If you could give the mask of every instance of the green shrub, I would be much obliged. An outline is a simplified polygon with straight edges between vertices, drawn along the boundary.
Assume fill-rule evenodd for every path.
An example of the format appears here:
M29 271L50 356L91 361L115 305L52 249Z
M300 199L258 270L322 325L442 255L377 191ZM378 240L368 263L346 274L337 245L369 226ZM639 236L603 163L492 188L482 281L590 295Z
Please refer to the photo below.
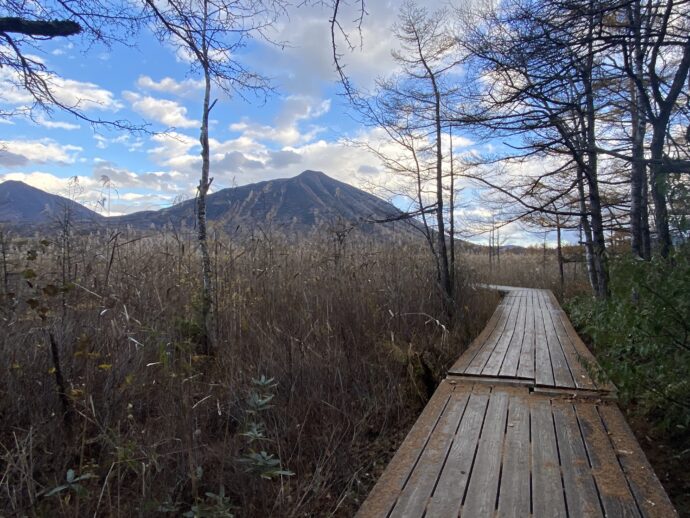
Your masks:
M655 426L683 441L688 441L690 422L690 276L690 264L689 249L678 250L669 260L657 259L647 262L626 257L611 262L611 296L609 301L596 301L589 297L578 297L569 302L568 309L574 324L591 338L598 359L602 367L618 387L623 404L631 404Z

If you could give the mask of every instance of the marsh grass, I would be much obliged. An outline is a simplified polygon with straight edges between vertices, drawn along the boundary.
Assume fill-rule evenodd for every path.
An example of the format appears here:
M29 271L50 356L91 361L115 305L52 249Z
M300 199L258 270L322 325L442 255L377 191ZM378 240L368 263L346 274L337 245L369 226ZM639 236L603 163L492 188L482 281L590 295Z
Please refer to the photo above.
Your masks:
M527 248L518 248L502 250L498 259L494 254L490 261L487 250L475 249L463 255L468 276L478 283L515 286L531 288L549 289L562 301L579 294L589 292L585 263L580 248L575 246L564 246L563 253L565 260L563 267L563 280L562 284L555 249L535 246Z
M297 244L263 232L240 240L216 234L211 243L215 290L214 357L198 355L199 260L193 235L168 232L145 236L113 231L98 234L11 239L7 251L8 280L2 303L0 399L0 515L102 516L173 515L304 516L351 515L364 498L441 377L493 312L499 296L469 287L468 265L460 265L458 318L451 330L444 322L427 250L412 243L371 242L364 236L335 239L330 233L318 233ZM247 421L252 383L263 375L275 379L275 396L260 415L264 437L255 448L280 461L280 468L295 474L264 480L237 459L248 456Z

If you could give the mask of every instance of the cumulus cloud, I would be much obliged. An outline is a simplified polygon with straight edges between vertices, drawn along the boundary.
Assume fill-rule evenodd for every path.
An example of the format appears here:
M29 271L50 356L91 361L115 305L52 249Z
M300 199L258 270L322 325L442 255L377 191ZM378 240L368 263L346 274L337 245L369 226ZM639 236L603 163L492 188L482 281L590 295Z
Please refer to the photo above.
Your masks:
M289 8L289 19L276 25L270 39L277 41L289 41L285 49L266 46L264 50L266 57L257 61L266 68L265 72L278 79L283 89L290 92L318 95L325 82L331 83L337 79L332 57L330 26L326 21L332 17L332 7L323 3L315 3L309 6L301 5ZM376 77L390 73L395 67L390 52L395 45L390 29L398 13L388 2L367 2L367 12L361 29L363 48L359 47L360 39L355 20L359 17L358 2L353 2L351 6L341 2L339 17L346 31L350 32L351 42L357 48L350 52L348 43L338 34L338 47L342 54L347 73L359 86L371 87Z
M182 133L176 132L166 132L168 133L156 134L151 137L154 147L148 151L151 157L156 164L164 166L170 165L171 161L177 157L186 155L191 150L199 146L198 140Z
M278 151L268 151L268 160L267 165L272 168L281 169L303 162L303 157L299 154L290 150L282 150Z
M0 182L11 180L20 181L47 192L68 197L75 200L92 207L96 200L96 196L98 184L93 179L86 176L80 176L60 177L48 172L40 171L34 171L30 172L12 172L4 174L0 174Z
M232 131L241 132L244 136L255 140L275 142L285 146L301 144L311 141L320 133L324 131L322 127L315 125L310 125L303 131L299 125L303 121L317 119L330 111L331 104L330 100L323 100L307 96L290 96L284 99L282 106L272 125L262 125L254 123L246 119L241 122L229 125Z
M155 81L150 77L146 75L141 75L137 81L137 85L144 90L160 92L182 97L187 95L194 94L203 89L204 83L202 80L195 80L190 78L180 81L178 81L170 77L165 77L159 81Z
M185 128L198 127L200 122L187 118L187 108L183 106L178 102L165 99L161 99L143 95L130 91L123 92L123 98L129 102L133 110L145 117L161 123L169 127L176 128Z
M12 168L15 167L23 166L29 163L29 160L23 155L0 149L0 167Z
M380 172L378 168L374 166L363 164L358 169L358 173L367 175L376 174Z
M92 176L93 179L102 183L108 182L112 187L125 189L142 188L170 194L182 192L187 187L178 174L168 171L156 171L152 172L136 173L105 160L96 160L93 167Z
M53 96L60 104L77 110L86 111L98 110L103 111L118 111L123 105L117 100L112 92L92 82L85 82L61 77L51 73L42 73L42 78L50 89ZM33 98L23 86L22 77L15 71L0 67L0 101L16 106L29 104L33 102Z
M214 172L225 173L231 173L239 170L254 169L259 170L264 168L265 164L261 161L249 158L239 151L234 151L223 155L216 155L212 162L212 167Z
M38 114L34 119L37 124L46 128L52 129L75 130L81 127L79 124L69 123L68 122L52 120L41 114Z
M0 141L0 166L9 167L15 167L32 163L36 163L43 164L47 163L70 164L74 163L78 154L82 149L81 147L67 144L61 144L51 139L46 138L38 140L6 140Z
M138 136L134 136L131 134L125 133L115 137L109 138L99 134L93 134L93 138L96 142L96 147L99 149L106 149L112 145L117 144L125 146L129 152L139 151L144 145L144 140Z

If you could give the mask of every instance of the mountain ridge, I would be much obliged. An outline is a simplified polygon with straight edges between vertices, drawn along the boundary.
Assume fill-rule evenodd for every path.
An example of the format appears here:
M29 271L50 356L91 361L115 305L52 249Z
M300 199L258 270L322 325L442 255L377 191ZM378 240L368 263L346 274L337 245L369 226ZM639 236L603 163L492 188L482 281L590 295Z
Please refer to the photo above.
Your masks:
M90 221L97 222L103 220L103 216L79 203L59 195L49 193L20 181L14 180L7 180L0 184L0 222L17 225L24 224L35 224L39 225L54 222L68 213L72 221L86 222Z
M366 232L379 232L381 226L373 221L401 218L403 214L399 209L384 200L344 182L336 180L320 171L307 170L293 177L268 180L236 187L223 189L207 195L207 217L210 225L234 231L240 228L268 227L301 234L320 227L347 226L358 226ZM47 213L38 209L47 204L54 209L60 205L72 207L79 220L91 220L95 226L106 223L126 226L141 230L174 226L193 227L196 223L196 199L190 199L163 209L142 211L120 216L105 217L71 200L45 192L17 181L7 181L0 184L0 221L38 225L51 223ZM398 230L408 233L411 229L410 225L396 222L385 231ZM12 196L21 198L23 202L12 200ZM25 207L16 207L21 202Z

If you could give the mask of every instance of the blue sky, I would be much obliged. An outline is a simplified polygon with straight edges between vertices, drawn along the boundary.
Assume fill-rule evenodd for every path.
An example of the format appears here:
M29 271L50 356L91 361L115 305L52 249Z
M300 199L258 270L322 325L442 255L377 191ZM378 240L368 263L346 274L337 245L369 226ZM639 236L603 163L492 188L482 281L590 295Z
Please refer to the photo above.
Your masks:
M56 110L50 118L38 114L34 121L17 117L0 121L0 181L18 179L52 193L67 194L69 178L78 177L80 189L78 200L93 208L105 193L101 179L106 176L111 180L110 203L99 211L114 214L160 208L194 195L200 168L198 137L202 93L200 77L189 75L189 66L170 45L162 44L143 30L132 47L95 45L87 49L79 38L41 42L39 56L61 79L57 91L65 100L80 99L87 116L109 120L126 119L134 123L146 123L153 134L138 134L95 127ZM276 25L274 37L289 44L284 49L256 41L242 51L247 66L273 78L277 93L265 100L220 97L211 115L211 141L213 188L218 189L274 178L295 176L306 169L321 170L336 178L361 187L394 184L375 157L360 148L345 144L344 138L378 143L378 132L360 126L352 117L346 102L340 95L333 66L330 44L330 10L322 6L295 8ZM390 30L401 2L368 2L369 13L363 26L363 50L346 54L347 71L358 85L371 86L375 78L395 71L390 52L394 45ZM0 85L0 102L7 107L21 106L27 101L20 91L8 87ZM486 217L487 210L469 198L462 212ZM471 150L474 144L471 135L455 137L458 150ZM526 237L515 225L504 234L514 236L507 242L516 243ZM354 19L353 13L344 13L343 20Z

